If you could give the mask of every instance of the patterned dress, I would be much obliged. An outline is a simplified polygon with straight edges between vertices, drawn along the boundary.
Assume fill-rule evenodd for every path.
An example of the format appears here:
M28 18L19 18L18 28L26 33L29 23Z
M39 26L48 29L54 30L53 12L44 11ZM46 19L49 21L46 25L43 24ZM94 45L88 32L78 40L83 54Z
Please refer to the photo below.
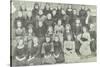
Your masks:
M79 58L80 60L79 55L78 57L75 51L75 42L73 41L65 41L64 44L64 52L65 62L68 63L79 62Z

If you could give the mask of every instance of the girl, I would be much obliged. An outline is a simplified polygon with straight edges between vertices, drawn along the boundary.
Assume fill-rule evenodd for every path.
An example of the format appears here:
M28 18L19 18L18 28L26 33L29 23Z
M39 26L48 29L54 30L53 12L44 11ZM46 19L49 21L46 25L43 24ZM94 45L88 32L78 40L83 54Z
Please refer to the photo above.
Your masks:
M36 17L38 15L39 7L38 3L36 3L35 2L34 7L32 10L32 16Z
M65 28L64 37L65 41L66 40L68 35L70 34L72 37L74 37L72 31L71 32L71 28L70 24L66 24ZM73 39L75 38L71 38Z
M62 24L62 22L59 18L58 23L59 24L55 25L54 29L55 31L54 32L59 36L60 40L60 41L63 45L63 38L64 28Z
M49 2L48 4L47 2L43 11L44 15L48 15L46 14L51 13L50 6Z
M41 46L39 42L37 37L34 37L33 39L33 43L31 47L31 57L27 60L30 66L31 65L36 65L39 64L37 65L41 64L41 59L40 48Z
M70 16L66 15L66 13L64 9L61 10L62 17L62 21L64 26L69 23L69 17Z
M78 39L77 40L77 36L79 36L82 32L82 25L79 18L78 17L75 21L75 23L73 23L72 30L74 32L75 44L76 42L75 46L75 50L77 54L77 55L81 55L79 49L80 51L80 47L81 45Z
M29 25L28 28L28 32L26 38L25 38L27 42L28 50L28 58L27 56L28 59L31 58L32 54L31 51L32 53L31 48L32 50L33 39L35 35L32 28L32 25Z
M26 56L27 51L26 53L27 49L28 48L24 45L24 41L23 38L20 38L17 45L15 49L15 59L13 65L16 66L25 66L26 64L26 58L27 54Z
M18 11L17 14L16 18L15 16L14 24L18 23L16 22L19 21L23 23L21 24L23 24L25 20L24 19L22 11ZM15 26L16 26L16 25L15 24Z
M86 6L83 5L82 4L81 9L79 12L80 21L82 22L82 26L85 26L86 25L85 21L87 16L87 11L85 10Z
M77 10L75 8L73 11L72 21L73 20L72 22L75 22L78 16L77 14Z
M64 62L63 47L63 45L62 47L60 40L59 42L59 37L56 35L55 35L53 44L54 48L54 53L53 54L55 58L56 62L56 63L60 63Z
M73 23L72 22L72 18L73 12L72 13L73 9L71 4L69 5L68 6L68 7L66 11L66 13L69 17L69 24Z
M86 58L91 54L90 45L90 39L91 41L90 36L89 32L88 32L86 27L83 27L83 33L77 36L77 37L81 44L80 51L80 52L82 56L82 58Z
M56 23L54 22L57 22L57 13L56 9L53 9L52 12L52 19L54 23L55 25Z
M55 60L53 56L52 57L53 50L54 52L53 46L53 42L52 44L51 40L49 36L46 36L46 42L43 43L42 48L43 60L42 64L54 64L55 62Z
M39 24L39 22L45 22L43 21L47 18L46 17L43 13L43 10L40 9L37 16L36 17L36 26L35 27L37 28Z
M90 46L91 50L93 56L96 56L96 36L95 25L94 24L90 24L90 30L89 30L91 38Z
M64 41L64 52L65 62L67 63L78 62L79 61L79 57L77 55L75 51L75 41L72 41L72 35L69 34L67 37L67 40Z
M49 12L47 15L47 19L45 20L46 28L49 26L54 26L52 18L52 16Z
M53 36L53 32L54 34L53 27L51 26L49 26L47 32L47 36L48 34L51 38L52 40Z
M18 40L22 37L24 37L25 33L25 29L26 28L22 27L22 22L21 21L17 21L17 26L15 30L15 34L16 40Z

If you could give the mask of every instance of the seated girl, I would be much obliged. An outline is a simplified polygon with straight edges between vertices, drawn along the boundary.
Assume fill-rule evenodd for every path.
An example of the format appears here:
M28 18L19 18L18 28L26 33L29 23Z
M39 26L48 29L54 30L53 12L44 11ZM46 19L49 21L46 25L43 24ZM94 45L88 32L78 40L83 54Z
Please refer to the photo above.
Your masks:
M64 62L63 47L63 45L62 47L60 40L59 42L59 37L56 35L54 38L53 47L54 45L54 53L53 54L56 60L56 63L60 63Z
M54 64L55 62L55 60L53 56L52 57L53 50L54 52L53 46L53 42L52 44L51 40L49 36L46 36L46 41L43 43L42 48L43 60L42 64Z
M23 38L20 38L17 45L15 49L15 53L14 51L15 54L14 55L15 57L13 65L16 66L25 66L26 64L26 58L27 48L24 44L24 42Z
M16 40L18 40L25 35L25 29L26 28L22 27L22 22L21 21L17 21L16 25L17 25L16 29L15 30L15 34Z
M91 55L90 45L90 41L91 41L89 32L88 32L86 27L83 27L83 33L77 36L77 38L80 42L81 43L80 52L82 56L82 58L88 58L89 55Z
M64 52L65 62L68 63L78 62L79 58L76 53L75 50L75 41L72 41L72 36L70 34L67 36L67 40L64 41Z
M33 41L30 51L31 49L30 55L29 53L30 56L28 60L27 60L29 65L37 65L41 64L41 59L40 48L41 46L39 42L37 37L35 37L34 36Z

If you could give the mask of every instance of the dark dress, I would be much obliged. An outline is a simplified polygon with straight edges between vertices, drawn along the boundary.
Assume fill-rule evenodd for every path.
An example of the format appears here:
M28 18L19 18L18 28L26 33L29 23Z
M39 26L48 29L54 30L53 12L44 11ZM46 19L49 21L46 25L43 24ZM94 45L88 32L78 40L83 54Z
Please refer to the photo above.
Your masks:
M90 33L91 39L95 39L91 41L90 44L90 48L92 52L96 53L96 31L90 31Z
M27 56L27 47L25 45L24 47L20 49L17 47L15 49L15 54L14 55L16 59L16 56L21 59L22 58ZM12 63L14 63L11 65L16 66L25 66L26 64L26 59L22 61L17 61L19 60L14 59Z
M50 26L54 26L53 20L51 19L46 19L45 22L46 28L48 28Z
M66 13L69 17L69 23L71 26L72 23L72 18L73 14L72 10L74 9L71 9L67 8ZM72 11L69 11L70 10Z
M83 26L87 25L85 23L85 22L87 15L87 11L82 9L79 11L80 22L81 21Z
M43 59L42 64L54 64L55 63L55 59L52 55L53 51L53 44L49 42L50 43L45 43L47 42L43 43L42 48Z
M16 17L14 21L14 25L16 29L17 27L16 28L17 24L17 21L21 21L23 26L25 26L24 22L25 24L26 22L24 21L26 21L23 16L21 17Z
M61 14L62 16L61 12L61 8L60 11L58 8L57 13L57 19L61 19L62 18Z
M41 58L41 52L40 54L41 50L40 52L41 48L41 45L39 44L36 46L32 45L31 50L31 56L33 57L34 55L35 58L28 62L30 66L31 65L40 65L42 61ZM33 44L34 44L34 43L33 42Z
M53 44L54 46L54 56L60 55L57 57L55 57L56 61L56 63L60 63L64 62L64 56L61 43L59 42L55 42L55 40Z
M52 12L49 7L48 11L46 8L46 6L43 11L44 15L48 15L47 14Z

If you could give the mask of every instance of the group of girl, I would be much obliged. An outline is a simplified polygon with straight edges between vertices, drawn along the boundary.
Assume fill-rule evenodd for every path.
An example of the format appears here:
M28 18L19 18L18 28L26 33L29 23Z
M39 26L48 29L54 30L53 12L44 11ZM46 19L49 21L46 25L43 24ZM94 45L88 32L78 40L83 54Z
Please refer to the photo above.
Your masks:
M66 11L60 6L57 7L57 9L52 9L50 8L50 4L46 4L46 6L43 10L36 2L32 11L27 11L26 8L21 8L18 12L18 17L15 18L14 23L15 27L13 31L14 33L14 40L16 41L16 46L14 48L13 65L20 65L18 66L25 65L32 65L47 64L64 63L64 62L68 63L75 62L80 62L80 59L85 58L87 58L92 55L96 55L96 34L95 27L94 23L90 22L90 10L85 10L85 6L82 6L81 11L80 9L79 14L78 16L77 11L76 9L72 9L72 5L68 5L68 7L66 10ZM11 44L14 45L15 45L15 44Z

